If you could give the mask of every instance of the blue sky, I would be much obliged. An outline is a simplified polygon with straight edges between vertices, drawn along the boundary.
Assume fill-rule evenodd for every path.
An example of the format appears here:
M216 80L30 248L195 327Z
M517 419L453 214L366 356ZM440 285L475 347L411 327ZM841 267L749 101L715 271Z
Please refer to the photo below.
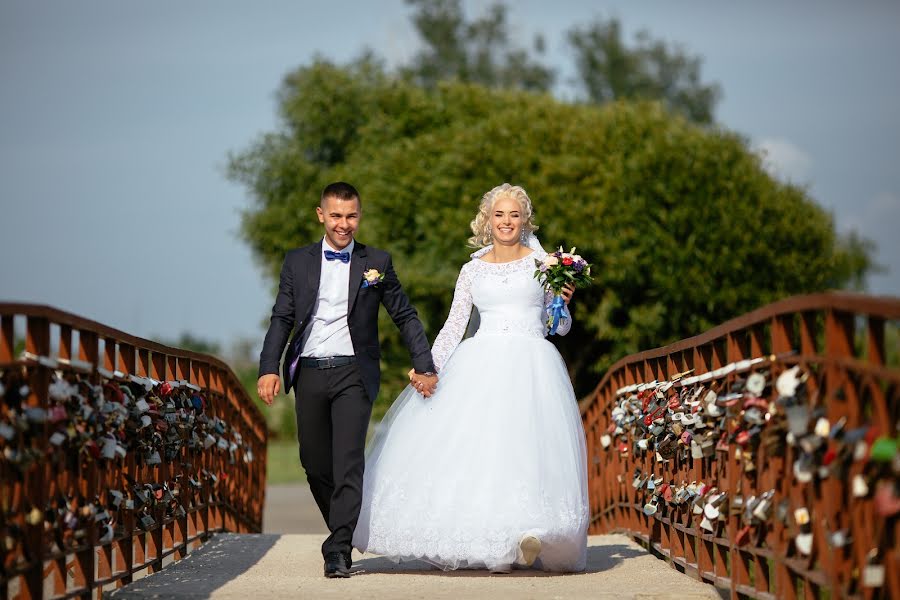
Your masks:
M237 235L239 212L249 201L243 188L224 179L226 153L244 148L259 134L275 128L275 92L284 74L318 54L344 62L368 45L394 65L414 55L418 44L403 0L299 2L60 2L4 0L0 12L0 299L51 304L144 337L172 339L185 330L226 345L237 337L262 338L261 325L272 305L271 289ZM840 231L854 229L879 243L877 258L890 272L870 278L870 292L900 296L900 68L900 3L892 2L643 2L519 1L510 3L510 23L525 45L539 31L548 41L547 61L563 71L557 95L571 98L572 61L563 40L566 29L601 15L618 16L629 35L641 28L704 58L703 79L720 83L725 93L716 120L768 151L770 167L780 177L806 186L814 198L834 215ZM478 15L489 2L465 1L468 14Z

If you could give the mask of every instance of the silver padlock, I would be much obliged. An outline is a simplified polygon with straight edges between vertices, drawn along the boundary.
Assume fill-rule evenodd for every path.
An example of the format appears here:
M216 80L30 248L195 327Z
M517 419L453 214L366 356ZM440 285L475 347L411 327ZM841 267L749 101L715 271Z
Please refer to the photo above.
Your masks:
M153 450L147 458L145 463L148 465L157 465L161 463L161 458L159 453L157 450Z
M116 455L116 448L117 444L115 439L107 436L103 440L103 444L101 450L101 457L107 460L112 460Z
M155 525L155 521L151 515L144 513L140 518L140 522L141 526L145 529L149 529Z

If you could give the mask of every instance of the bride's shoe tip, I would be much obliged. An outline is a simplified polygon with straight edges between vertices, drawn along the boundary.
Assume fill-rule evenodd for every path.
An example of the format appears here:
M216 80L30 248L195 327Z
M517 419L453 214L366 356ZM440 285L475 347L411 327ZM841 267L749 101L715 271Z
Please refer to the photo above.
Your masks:
M491 574L507 574L511 573L512 569L512 565L508 564L498 565L491 568L490 571Z
M526 566L532 566L540 553L541 549L541 541L533 535L526 535L521 539L519 546L522 558L522 563Z

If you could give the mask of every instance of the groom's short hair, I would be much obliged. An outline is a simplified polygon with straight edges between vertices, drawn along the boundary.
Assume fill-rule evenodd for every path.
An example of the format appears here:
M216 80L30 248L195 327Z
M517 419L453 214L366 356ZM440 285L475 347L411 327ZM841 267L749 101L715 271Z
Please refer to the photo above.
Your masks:
M358 192L355 187L348 183L344 182L334 182L326 186L322 192L320 200L320 204L324 203L325 199L329 197L333 197L342 200L349 200L356 199L361 207L361 199Z

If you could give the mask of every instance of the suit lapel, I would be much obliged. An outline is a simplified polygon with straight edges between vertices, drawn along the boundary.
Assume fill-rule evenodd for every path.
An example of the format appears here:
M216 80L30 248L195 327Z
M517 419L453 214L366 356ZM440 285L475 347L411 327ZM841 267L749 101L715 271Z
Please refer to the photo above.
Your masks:
M299 296L296 300L300 306L306 307L289 343L284 365L285 385L285 394L291 389L296 371L296 361L299 357L302 350L301 345L302 335L307 325L307 320L313 311L318 294L320 283L322 252L322 241L309 247L307 256L301 255L300 260L307 273L307 281L305 286L298 281Z
M366 246L358 242L354 242L354 249L351 257L350 268L348 296L348 317L352 312L358 294L362 284L363 274L366 270L367 264L366 256L367 258Z
M307 273L308 279L307 286L311 293L312 300L311 304L314 304L317 297L320 285L322 254L322 246L323 242L320 241L309 248L310 255L308 264Z

